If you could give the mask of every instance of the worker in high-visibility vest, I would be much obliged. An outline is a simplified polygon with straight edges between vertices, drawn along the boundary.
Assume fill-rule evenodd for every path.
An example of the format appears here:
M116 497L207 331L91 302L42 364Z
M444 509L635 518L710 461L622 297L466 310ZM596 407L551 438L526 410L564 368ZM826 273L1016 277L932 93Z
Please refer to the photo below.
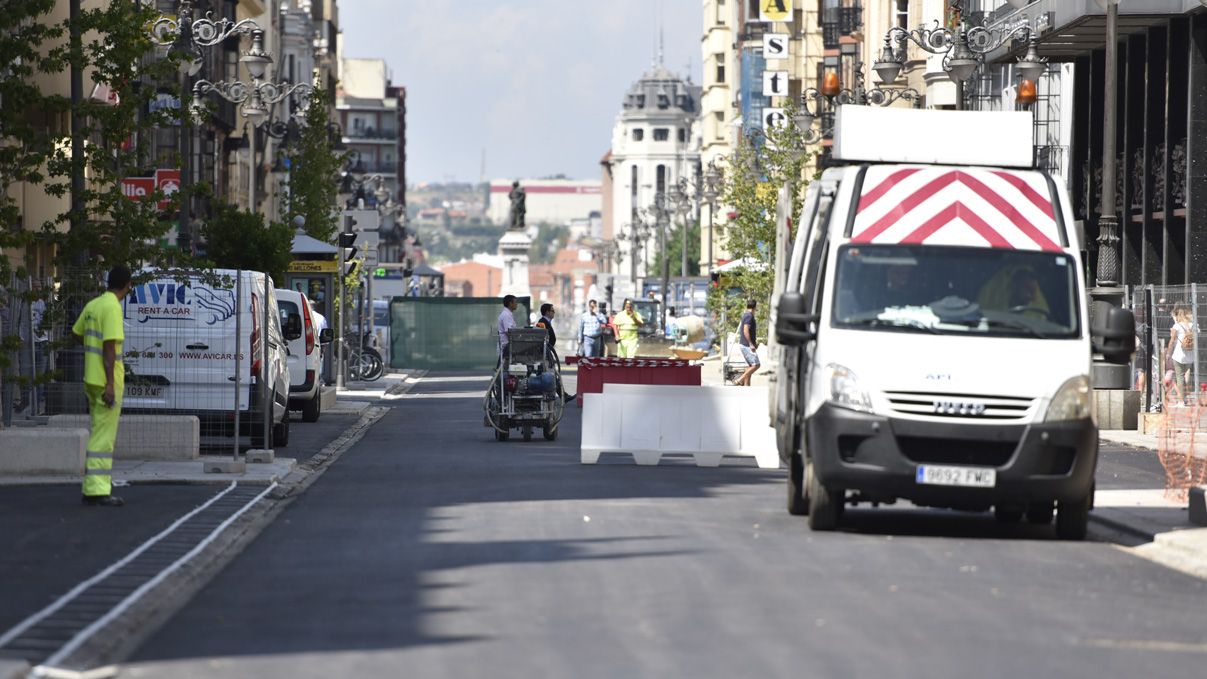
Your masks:
M85 474L82 487L83 503L87 505L122 506L124 500L111 494L113 457L124 390L124 366L122 360L124 333L124 316L122 301L131 290L131 272L126 266L117 265L109 272L106 292L90 301L84 308L72 329L76 342L84 346L84 388L90 414L91 428L86 455Z

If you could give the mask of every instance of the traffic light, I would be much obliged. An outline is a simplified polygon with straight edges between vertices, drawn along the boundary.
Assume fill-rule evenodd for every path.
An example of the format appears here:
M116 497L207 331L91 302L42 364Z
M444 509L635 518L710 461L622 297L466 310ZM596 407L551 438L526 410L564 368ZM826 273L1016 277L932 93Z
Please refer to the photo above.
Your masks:
M338 234L338 244L341 249L341 257L344 267L342 274L346 277L354 274L357 267L357 263L355 258L359 248L354 244L357 238L357 234L349 231ZM347 217L346 222L356 223L351 217Z

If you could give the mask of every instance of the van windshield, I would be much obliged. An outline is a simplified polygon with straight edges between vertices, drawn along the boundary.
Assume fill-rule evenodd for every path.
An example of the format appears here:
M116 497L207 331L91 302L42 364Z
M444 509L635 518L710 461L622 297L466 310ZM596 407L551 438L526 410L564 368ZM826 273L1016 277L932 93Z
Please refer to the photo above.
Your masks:
M924 333L1031 337L1045 339L1065 339L1080 336L1079 299L1074 259L1067 254L1006 249L911 245L862 245L844 245L838 253L832 324L838 327Z

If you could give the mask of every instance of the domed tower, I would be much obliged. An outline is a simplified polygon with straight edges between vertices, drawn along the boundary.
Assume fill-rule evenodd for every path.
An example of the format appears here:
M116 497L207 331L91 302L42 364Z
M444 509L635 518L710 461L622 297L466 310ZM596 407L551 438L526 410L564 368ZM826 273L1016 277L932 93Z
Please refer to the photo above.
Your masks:
M622 296L638 296L642 278L659 275L651 266L657 254L657 238L653 216L645 214L654 204L657 193L666 194L683 176L694 182L699 168L699 109L700 87L674 74L658 62L628 90L613 129L611 151L613 235L621 255L615 281L617 303Z

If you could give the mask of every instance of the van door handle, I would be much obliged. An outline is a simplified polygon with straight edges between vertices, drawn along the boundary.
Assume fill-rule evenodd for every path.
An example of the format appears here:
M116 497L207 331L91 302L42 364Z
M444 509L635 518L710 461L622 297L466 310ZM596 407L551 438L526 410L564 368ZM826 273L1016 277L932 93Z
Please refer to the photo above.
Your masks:
M186 348L193 351L201 351L208 350L209 346L203 343L196 343L192 344L186 345Z

